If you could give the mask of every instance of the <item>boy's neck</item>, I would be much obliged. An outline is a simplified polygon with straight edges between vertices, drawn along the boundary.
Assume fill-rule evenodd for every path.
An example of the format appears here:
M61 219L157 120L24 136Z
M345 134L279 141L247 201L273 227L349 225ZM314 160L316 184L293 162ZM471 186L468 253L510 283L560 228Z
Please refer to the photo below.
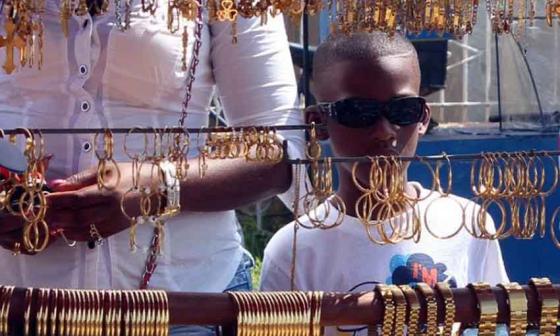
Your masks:
M357 217L355 210L355 205L358 200L363 194L355 185L352 179L351 173L348 171L340 168L339 173L339 184L338 189L336 193L342 199L346 205L346 214L353 217ZM413 186L409 184L407 179L407 175L405 172L404 177L405 193L411 197L418 197L418 191ZM379 217L377 215L374 211L371 218L375 220ZM374 200L373 206L376 204Z

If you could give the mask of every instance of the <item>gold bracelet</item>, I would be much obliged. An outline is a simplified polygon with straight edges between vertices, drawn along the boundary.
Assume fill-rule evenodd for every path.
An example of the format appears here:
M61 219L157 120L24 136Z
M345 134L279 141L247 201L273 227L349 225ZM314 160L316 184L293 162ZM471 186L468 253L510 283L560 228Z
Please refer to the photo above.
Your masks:
M527 317L528 303L524 289L516 282L511 282L513 283L501 284L496 285L506 292L507 301L509 310L509 320L510 336L525 336L527 332Z
M477 300L477 306L480 316L478 326L480 336L495 336L498 311L496 299L490 285L486 283L479 282L466 285L475 295Z
M82 336L96 336L95 321L96 308L96 304L94 296L94 291L90 290L79 290L79 294L78 296L81 302L80 306L81 308L81 322L78 324L81 325L81 331L83 332Z
M58 335L57 333L56 326L58 314L58 308L59 290L57 289L52 289L53 294L53 303L50 316L49 318L50 320L50 329L49 333L51 336Z
M559 300L556 294L556 292L551 282L548 278L530 278L529 285L536 291L539 304L541 309L539 329L539 334L546 336L556 336L556 331L558 319L558 312Z
M61 303L60 310L58 318L58 331L57 335L64 336L66 335L66 326L67 310L66 306L67 294L67 290L65 289L61 289L60 292L60 299Z
M83 296L83 290L77 289L73 291L74 293L74 301L75 299L74 305L75 309L74 318L74 326L73 328L74 332L70 335L75 336L83 336L85 333L84 326L85 328L84 317L84 309L83 305L84 301Z
M47 336L47 322L48 318L49 298L49 289L41 288L39 291L39 308L38 312L36 316L36 336Z
M407 322L407 326L408 330L407 334L411 336L417 335L419 331L419 322L421 306L417 295L415 291L408 285L399 285L404 294L409 308L409 312Z
M33 288L30 287L26 289L24 301L24 332L24 336L29 336L30 321L31 307L33 292Z
M123 317L123 302L122 304L123 299L122 290L113 291L113 298L112 296L113 304L113 315L111 320L112 324L111 328L114 336L118 336L122 335L123 331L121 324Z
M313 294L313 300L312 302L314 306L313 308L314 310L312 330L312 336L320 336L323 334L323 330L321 324L321 314L322 306L323 292L321 291L314 291Z
M384 305L384 309L382 329L382 335L387 336L392 335L393 326L395 318L395 308L393 300L393 295L390 287L386 285L379 284L375 286L375 290L382 299Z
M167 292L163 291L159 291L160 294L162 298L163 306L162 336L168 336L169 332L169 306L168 301Z
M425 283L417 283L415 288L418 289L426 302L427 310L426 326L425 335L436 335L438 332L438 310L437 301L433 290L430 286Z
M37 309L35 317L35 336L45 336L41 333L42 331L42 325L43 305L43 300L44 290L43 288L39 288L38 290Z
M444 299L445 307L444 325L443 330L443 335L451 335L455 318L456 311L456 307L452 291L448 284L444 282L438 282L435 287L435 288Z
M11 299L14 290L14 286L1 286L1 294L2 292L1 298L0 321L0 332L4 335L9 335L9 314Z
M156 308L155 315L155 336L161 336L162 332L163 316L163 304L159 291L154 291L156 292L153 292L155 303L155 310Z
M6 303L5 305L7 294L7 287L3 286L0 286L0 305L1 303L0 312L0 334L3 335L7 335L6 329L7 330L8 329L7 325L8 323L8 319L6 315L5 317Z
M143 296L142 295L139 290L134 290L133 293L135 297L137 306L138 308L138 327L137 336L146 336L146 303Z
M153 335L154 331L153 327L154 321L154 314L153 316L154 309L153 304L154 304L152 295L152 291L148 290L144 290L139 293L144 296L144 300L146 307L146 335L151 336Z
M104 303L103 299L104 295L104 291L95 290L91 292L91 296L94 302L92 314L92 323L94 331L95 336L103 336L103 317Z
M395 304L395 320L392 335L404 335L405 331L406 316L407 304L406 299L402 290L398 286L394 285L389 285L392 292L392 296Z

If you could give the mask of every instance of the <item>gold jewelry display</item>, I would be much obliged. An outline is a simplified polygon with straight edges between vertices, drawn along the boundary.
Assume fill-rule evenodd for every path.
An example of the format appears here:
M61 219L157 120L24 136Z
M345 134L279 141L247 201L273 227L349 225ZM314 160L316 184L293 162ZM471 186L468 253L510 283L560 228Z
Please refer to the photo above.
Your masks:
M3 335L9 335L9 321L8 319L10 311L12 295L14 291L15 286L2 286L0 292L1 290L0 309L0 333Z
M305 224L298 221L298 225L309 229L313 228L326 229L334 228L342 224L346 213L346 205L343 199L334 192L333 187L333 180L332 176L333 172L332 162L332 158L325 158L323 163L318 163L321 157L322 149L317 137L316 125L313 122L309 131L309 139L306 149L306 157L311 160L310 169L312 189L305 192L302 204L304 213L307 215L310 225ZM331 211L335 210L337 214L334 220L329 219ZM318 209L324 209L323 213L319 213Z
M113 136L110 130L106 130L103 135L103 150L98 152L98 144L99 146L98 138L99 134L97 132L94 137L94 149L95 155L98 161L97 176L97 183L99 190L112 190L116 188L120 183L121 177L121 173L118 165L113 157L113 151L114 147L113 142ZM109 166L113 166L116 176L116 180L114 184L110 185L107 180L106 171Z
M539 303L541 309L539 329L539 334L547 336L551 336L556 334L558 319L558 311L560 304L559 298L557 297L556 292L552 285L551 281L547 278L531 278L528 285L535 291L536 291Z
M253 3L247 0L234 1L230 0L208 1L204 4L196 0L168 0L165 14L169 32L183 31L183 44L187 40L186 33L187 24L182 21L192 22L198 20L198 15L205 5L210 21L229 22L232 26L232 44L237 42L237 20L239 16L246 18L261 17L261 24L266 24L268 15L274 16L280 13L292 18L292 22L298 22L304 11L310 15L320 14L323 9L329 14L331 32L335 33L370 32L376 30L392 34L399 32L416 34L425 29L438 34L449 33L459 37L472 31L477 22L478 1L462 0L447 1L441 0L416 1L406 0L381 1L372 3L364 0L349 0L337 1L335 6L331 0L324 9L320 0L311 0L304 2L300 0L260 0ZM5 31L7 36L0 36L0 48L5 48L6 58L2 69L10 75L16 69L15 52L19 52L19 62L22 67L26 65L41 68L43 64L44 32L42 18L45 11L45 0L27 1L11 0L5 2L2 14L6 16ZM516 35L520 36L524 32L527 9L531 27L537 14L535 0L529 0L528 7L524 0L515 6L513 0L486 0L486 6L493 33L511 33L513 18L516 14L519 22ZM85 16L89 11L87 0L61 0L59 20L63 34L68 36L70 18L74 15ZM132 5L130 0L124 0L124 11L121 0L114 0L114 15L117 28L124 32L130 27ZM560 0L547 0L543 14L549 27L560 15ZM142 0L139 10L154 16L159 9L158 2L154 0ZM94 2L92 10L93 15L102 15L109 9L109 0L103 0L100 7Z
M484 336L494 336L496 331L496 325L498 310L498 308L495 297L489 284L480 282L476 283L471 283L466 286L476 295L478 308L480 315L478 326L479 335Z
M395 305L395 319L393 329L391 335L405 335L406 320L407 302L404 294L400 287L393 285L389 285L390 289L392 293L392 297Z
M307 293L297 292L272 292L268 293L256 292L228 292L232 298L237 308L237 335L242 336L273 335L305 335L320 336L322 332L320 324L322 292L311 292Z
M389 286L385 285L378 284L375 288L375 292L380 298L383 302L384 306L383 322L382 327L382 336L392 335L393 327L395 320L396 310L393 298L393 292Z
M426 302L427 312L426 326L424 334L427 335L438 335L438 307L436 298L433 290L428 284L424 283L417 283L415 288L420 294Z
M399 286L403 293L404 293L409 310L408 317L406 324L407 328L407 335L415 335L419 334L420 328L419 323L421 306L417 295L415 291L408 285L399 285Z
M527 332L527 317L528 303L524 289L516 282L511 282L513 283L501 284L496 285L503 289L507 294L509 313L509 333L513 336L524 336Z
M460 233L465 226L466 216L466 210L459 200L453 197L450 197L453 184L453 176L451 163L446 153L443 153L444 160L448 168L447 181L447 188L444 190L441 178L441 169L444 164L440 161L437 162L434 174L435 187L435 191L440 194L440 198L435 198L429 202L424 211L424 227L429 234L438 239L451 239ZM442 200L449 200L459 208L461 215L461 219L456 230L452 231L446 235L439 235L430 225L429 214L434 204Z
M30 325L31 311L31 307L33 295L33 288L27 288L25 293L24 304L24 336L29 336Z
M445 308L444 323L443 329L442 331L442 335L447 336L452 336L452 330L455 319L456 310L455 301L451 289L447 283L443 282L438 282L434 287L444 299Z

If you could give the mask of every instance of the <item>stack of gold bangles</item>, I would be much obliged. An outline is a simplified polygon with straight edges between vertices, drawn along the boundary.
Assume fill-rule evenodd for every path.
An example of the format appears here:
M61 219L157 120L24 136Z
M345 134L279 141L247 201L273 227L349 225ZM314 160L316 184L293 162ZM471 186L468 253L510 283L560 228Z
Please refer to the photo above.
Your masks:
M23 335L48 336L60 335L103 336L167 336L169 332L169 308L166 292L149 290L135 291L101 290L103 291L35 288L27 288L24 298ZM15 328L8 319L11 309L11 301L13 297L14 287L6 286L0 286L0 335L15 335Z
M238 311L237 320L237 335L242 336L271 335L316 336L320 336L322 332L320 321L321 315L322 292L229 292L234 301Z

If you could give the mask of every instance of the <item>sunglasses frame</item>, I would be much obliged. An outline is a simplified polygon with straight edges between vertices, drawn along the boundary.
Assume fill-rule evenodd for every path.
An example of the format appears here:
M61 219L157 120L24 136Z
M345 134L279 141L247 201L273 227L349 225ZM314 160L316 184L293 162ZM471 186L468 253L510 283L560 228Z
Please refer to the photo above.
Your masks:
M317 105L322 112L326 114L338 123L344 126L352 128L367 128L372 126L378 121L381 116L385 117L391 124L403 127L415 124L424 120L426 113L426 100L422 97L413 96L393 99L387 102L379 102L372 99L356 98L349 98L330 103L318 103ZM420 107L415 114L406 114L402 112L403 107L402 104L408 101L414 101L409 104L419 104ZM393 108L391 106L398 105Z

